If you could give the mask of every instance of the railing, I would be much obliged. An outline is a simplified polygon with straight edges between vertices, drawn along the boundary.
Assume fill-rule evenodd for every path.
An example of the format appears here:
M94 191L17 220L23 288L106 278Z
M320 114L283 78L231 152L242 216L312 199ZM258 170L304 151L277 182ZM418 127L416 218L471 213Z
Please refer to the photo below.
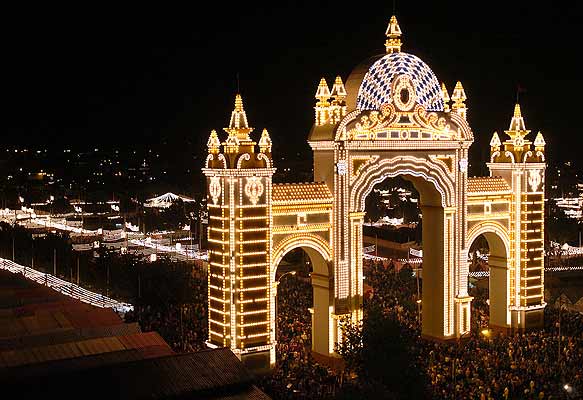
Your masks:
M26 278L48 287L63 294L94 306L105 308L111 308L118 312L123 313L134 310L134 308L132 304L117 301L98 293L92 292L77 285L44 272L38 271L29 267L18 264L12 261L0 258L0 268L8 271L12 273L17 273L21 274Z

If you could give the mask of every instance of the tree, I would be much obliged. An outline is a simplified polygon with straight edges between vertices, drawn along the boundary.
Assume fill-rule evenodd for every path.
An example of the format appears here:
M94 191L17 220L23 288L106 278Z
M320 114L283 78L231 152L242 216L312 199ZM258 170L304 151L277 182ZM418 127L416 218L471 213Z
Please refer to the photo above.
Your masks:
M337 351L344 359L348 370L357 375L357 383L358 391L353 391L354 387L350 388L339 398L374 398L395 399L424 398L424 382L420 373L415 369L410 349L411 344L399 322L395 319L394 314L386 316L380 306L376 303L371 303L361 325L346 321L342 324L344 328L342 343L338 346Z

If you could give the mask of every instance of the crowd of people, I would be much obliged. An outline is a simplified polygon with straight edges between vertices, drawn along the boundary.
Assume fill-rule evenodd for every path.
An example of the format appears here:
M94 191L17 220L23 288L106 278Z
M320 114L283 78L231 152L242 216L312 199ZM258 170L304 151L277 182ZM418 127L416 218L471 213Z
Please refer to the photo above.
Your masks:
M583 315L562 310L560 319L561 339L558 334L559 324L558 311L550 308L545 311L546 329L526 333L500 334L482 333L482 328L488 327L488 290L477 286L471 288L473 329L469 335L453 343L437 343L421 339L419 320L410 300L416 297L415 281L410 279L405 286L401 280L397 286L390 266L370 262L365 273L369 285L373 286L375 295L370 301L381 302L387 313L396 313L401 323L403 335L413 336L411 352L416 357L416 366L426 374L430 381L427 391L433 398L504 399L553 399L583 396L583 373L581 367L583 363Z
M372 305L380 307L384 315L397 320L411 356L414 361L414 368L425 376L427 398L440 399L554 399L583 397L583 315L576 313L545 308L545 329L524 333L484 335L482 330L488 326L489 312L487 285L471 286L470 293L474 298L472 305L472 332L457 341L449 343L438 343L421 338L421 315L418 308L421 280L417 280L409 265L399 270L390 262L365 260L364 271L366 285L371 289L364 302L365 314ZM347 382L358 388L358 377L349 377L343 372L318 364L311 354L311 316L309 309L314 304L309 274L300 273L283 277L278 285L277 298L276 346L277 362L272 372L258 381L258 386L275 399L333 398L342 394ZM133 315L128 315L126 320L138 320L144 331L157 330L176 352L202 350L207 337L206 278L202 275L197 277L192 301L186 304L138 305Z
M267 393L275 399L319 399L332 397L337 387L337 377L327 368L315 362L311 354L311 315L308 309L313 305L312 287L309 278L301 273L284 276L278 285L277 294L276 347L277 365L270 375L265 377L259 382L259 386Z

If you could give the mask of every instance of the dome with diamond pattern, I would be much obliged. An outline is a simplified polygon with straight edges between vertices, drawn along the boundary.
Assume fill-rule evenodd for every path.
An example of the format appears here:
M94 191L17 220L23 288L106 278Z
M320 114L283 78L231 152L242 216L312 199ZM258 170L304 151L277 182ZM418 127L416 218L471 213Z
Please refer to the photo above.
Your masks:
M368 70L363 79L359 89L356 101L356 108L360 110L378 110L382 104L389 103L391 98L390 88L394 77L403 74L410 76L415 87L417 98L417 102L424 106L428 111L443 111L444 107L440 85L435 75L428 65L416 56L401 52L395 52L386 55L376 61Z

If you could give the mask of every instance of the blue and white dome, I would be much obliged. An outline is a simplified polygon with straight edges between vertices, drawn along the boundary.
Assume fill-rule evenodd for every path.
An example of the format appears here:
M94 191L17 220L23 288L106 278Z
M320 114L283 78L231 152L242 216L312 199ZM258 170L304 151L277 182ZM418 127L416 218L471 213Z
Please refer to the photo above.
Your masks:
M405 74L411 77L415 88L418 102L430 111L443 111L444 106L441 89L438 81L435 75L428 65L416 56L401 52L396 52L385 55L375 62L370 68L363 79L359 89L356 104L357 109L362 110L378 110L382 104L390 103L391 95L390 91L393 78L398 75Z

